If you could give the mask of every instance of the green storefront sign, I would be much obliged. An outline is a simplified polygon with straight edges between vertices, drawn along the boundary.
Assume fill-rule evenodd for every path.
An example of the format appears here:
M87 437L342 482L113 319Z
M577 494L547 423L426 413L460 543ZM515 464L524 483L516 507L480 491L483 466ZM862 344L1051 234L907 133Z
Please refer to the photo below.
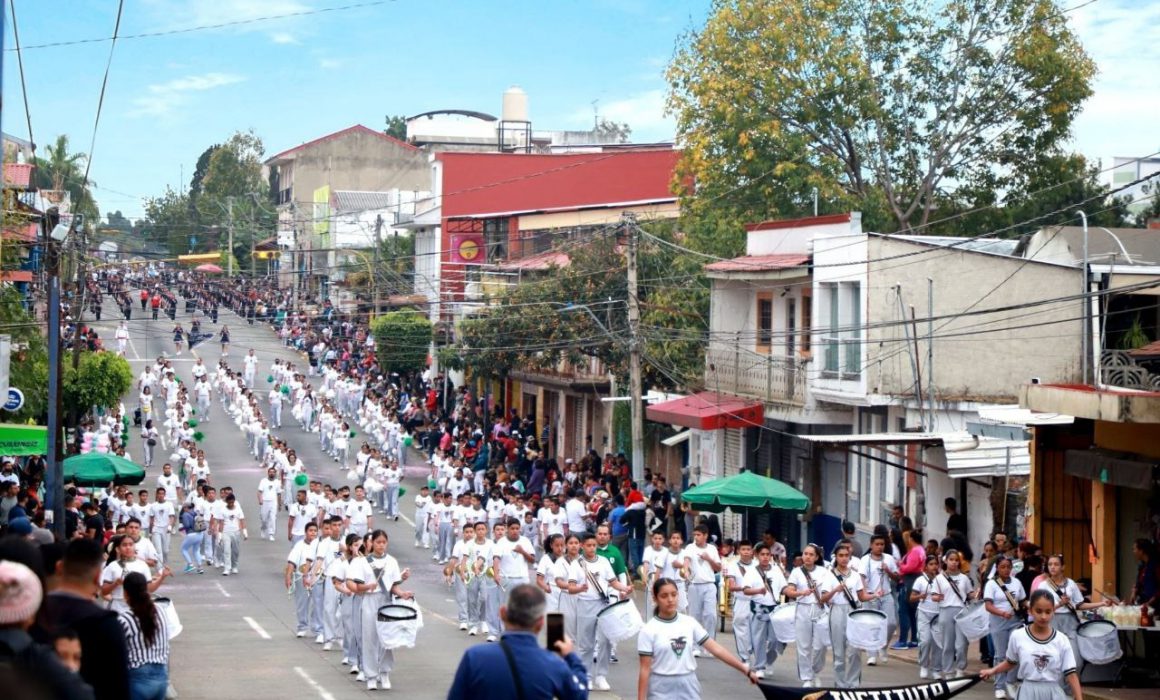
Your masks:
M47 427L39 426L12 424L0 424L0 456L17 456L40 455L47 453Z

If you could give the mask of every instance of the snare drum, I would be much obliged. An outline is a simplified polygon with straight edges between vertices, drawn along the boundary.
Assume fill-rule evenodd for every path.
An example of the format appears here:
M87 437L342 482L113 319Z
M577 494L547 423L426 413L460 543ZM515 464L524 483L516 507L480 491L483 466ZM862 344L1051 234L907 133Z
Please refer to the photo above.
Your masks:
M630 598L610 604L597 613L597 626L600 632L614 644L637 635L643 626L643 619Z
M797 603L791 602L776 607L769 618L773 626L774 636L778 642L785 644L796 642L795 620Z
M983 602L973 602L967 604L955 617L956 628L970 641L976 641L985 637L990 633L990 622L989 615Z
M850 612L847 618L846 636L848 644L857 649L874 652L880 651L886 647L888 624L888 619L885 613L877 610L867 609L860 609Z
M1115 623L1105 620L1092 620L1079 625L1076 634L1076 641L1080 656L1085 663L1097 665L1108 664L1121 658L1122 652Z
M168 639L171 640L178 636L183 629L174 605L170 599L166 597L158 597L154 596L154 603L160 612L165 616L168 635Z
M418 605L404 601L383 606L378 609L376 620L376 632L383 649L414 648L418 632L423 626L422 615Z

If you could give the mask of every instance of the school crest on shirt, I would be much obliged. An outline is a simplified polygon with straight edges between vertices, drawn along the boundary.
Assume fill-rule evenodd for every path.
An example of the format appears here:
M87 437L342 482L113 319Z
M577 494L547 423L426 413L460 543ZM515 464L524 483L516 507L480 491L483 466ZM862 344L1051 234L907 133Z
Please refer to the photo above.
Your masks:
M679 636L671 639L670 643L671 647L678 658L682 656L688 645L686 636Z
M1046 669L1051 661L1050 655L1044 654L1034 654L1033 656L1035 668L1041 672Z

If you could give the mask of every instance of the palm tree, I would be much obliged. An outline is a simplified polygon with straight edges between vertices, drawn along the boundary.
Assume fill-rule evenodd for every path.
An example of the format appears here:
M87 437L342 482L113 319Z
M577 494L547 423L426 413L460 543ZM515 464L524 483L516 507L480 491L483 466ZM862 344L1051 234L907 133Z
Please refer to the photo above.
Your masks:
M91 180L85 184L84 173L88 158L84 153L70 153L68 136L62 134L57 137L55 142L46 147L46 158L35 158L37 186L42 189L66 190L70 192L73 212L84 214L89 221L96 221L98 217L98 210L90 189L95 184Z

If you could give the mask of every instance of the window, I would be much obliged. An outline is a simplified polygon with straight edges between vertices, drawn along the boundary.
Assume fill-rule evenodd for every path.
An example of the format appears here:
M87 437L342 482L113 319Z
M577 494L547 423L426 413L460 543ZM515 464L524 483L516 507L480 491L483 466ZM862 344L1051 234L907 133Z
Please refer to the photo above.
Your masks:
M820 310L826 315L826 324L822 330L824 361L823 371L832 376L836 375L845 378L858 378L861 372L861 319L860 286L858 282L822 283L821 290Z
M499 263L508 260L508 219L489 219L484 221L484 229L486 252L485 261L491 264Z
M810 290L807 288L803 290L803 301L801 311L801 322L800 326L802 330L800 343L801 349L801 356L806 359L810 358L811 350L812 310L812 298L809 294Z
M759 352L769 353L773 335L773 303L771 295L759 295L757 301L757 335L756 344Z

